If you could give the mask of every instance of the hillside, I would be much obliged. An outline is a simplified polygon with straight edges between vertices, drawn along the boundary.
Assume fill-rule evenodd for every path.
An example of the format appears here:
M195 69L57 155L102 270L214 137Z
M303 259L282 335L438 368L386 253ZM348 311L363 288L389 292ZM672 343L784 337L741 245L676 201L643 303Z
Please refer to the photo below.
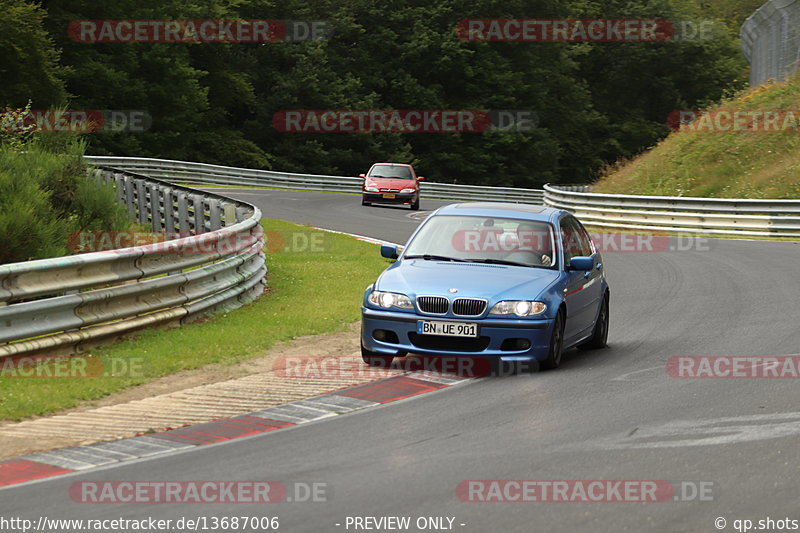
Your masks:
M788 81L767 85L745 92L710 109L708 116L698 112L696 121L681 126L681 130L672 133L657 145L637 158L618 165L596 182L594 192L684 196L767 198L800 198L800 75Z

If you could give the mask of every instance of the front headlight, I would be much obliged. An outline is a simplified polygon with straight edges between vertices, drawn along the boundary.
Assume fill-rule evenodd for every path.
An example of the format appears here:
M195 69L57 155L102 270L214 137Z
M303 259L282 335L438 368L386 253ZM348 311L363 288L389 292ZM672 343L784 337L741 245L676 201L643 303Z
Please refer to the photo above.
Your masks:
M371 303L386 309L393 307L404 309L413 309L413 305L407 295L398 293L379 291L373 291L368 298Z
M378 187L368 186L366 188L365 186L365 191L372 192L379 192Z
M400 193L414 193L416 189L412 188L405 188L401 190L400 189Z
M542 314L547 308L544 303L535 301L500 301L491 309L490 314L499 315L507 315L514 314L520 316L532 316Z

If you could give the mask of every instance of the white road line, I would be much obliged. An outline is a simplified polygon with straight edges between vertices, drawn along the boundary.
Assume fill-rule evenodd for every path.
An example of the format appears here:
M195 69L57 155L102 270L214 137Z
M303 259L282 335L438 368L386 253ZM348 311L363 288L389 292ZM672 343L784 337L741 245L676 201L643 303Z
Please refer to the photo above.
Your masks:
M630 376L641 373L651 371L657 369L664 369L666 365L661 365L657 366L651 367L648 368L630 372L623 374L611 379L611 381L631 381L627 379Z

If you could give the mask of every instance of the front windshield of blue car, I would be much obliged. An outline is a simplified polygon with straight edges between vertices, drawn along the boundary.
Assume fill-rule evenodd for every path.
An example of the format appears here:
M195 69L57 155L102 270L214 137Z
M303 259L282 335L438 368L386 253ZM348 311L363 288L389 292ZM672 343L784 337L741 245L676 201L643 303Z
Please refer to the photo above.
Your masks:
M403 259L414 259L444 261L474 262L544 268L556 268L556 260L552 226L548 223L521 219L492 217L439 215L429 218L404 251Z

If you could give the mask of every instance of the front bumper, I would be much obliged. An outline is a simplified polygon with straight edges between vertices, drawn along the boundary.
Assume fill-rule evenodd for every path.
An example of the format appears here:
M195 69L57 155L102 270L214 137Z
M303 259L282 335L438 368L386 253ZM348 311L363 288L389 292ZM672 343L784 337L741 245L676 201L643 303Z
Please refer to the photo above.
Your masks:
M414 193L407 194L393 193L384 193L362 192L363 201L374 203L401 204L410 203L414 201L416 194ZM393 194L395 198L384 198L383 194Z
M550 319L515 319L489 318L475 319L425 316L412 313L378 310L362 306L361 343L367 350L384 355L404 355L408 353L437 356L495 357L505 361L524 361L543 360L548 356L549 346L554 320ZM468 322L477 323L479 328L479 338L474 340L417 334L417 320L442 320L452 322ZM374 336L376 330L395 332L397 339L391 338L387 340L377 340ZM525 349L513 349L520 340L529 340L530 346Z

